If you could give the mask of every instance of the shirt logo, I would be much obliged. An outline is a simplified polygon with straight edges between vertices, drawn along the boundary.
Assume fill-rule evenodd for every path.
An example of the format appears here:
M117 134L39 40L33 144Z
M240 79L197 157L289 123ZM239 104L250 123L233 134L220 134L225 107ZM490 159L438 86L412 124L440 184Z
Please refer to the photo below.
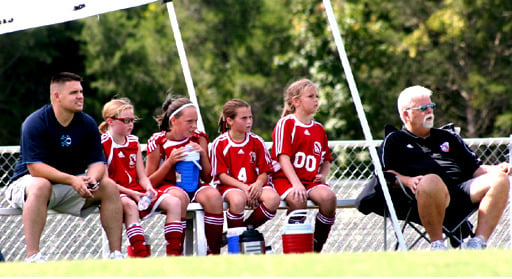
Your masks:
M316 141L315 140L314 145L313 151L315 155L320 155L321 153L322 148L320 143Z
M136 156L138 155L134 154L130 154L129 157L129 166L133 168L134 166L135 168L136 162Z
M244 152L241 148L238 152L239 156L240 155L244 154Z
M124 153L120 151L118 154L118 157L121 158L125 158L125 157Z
M407 144L406 147L410 149L414 148L413 147L411 144Z
M311 135L309 131L310 130L305 130L304 134L307 135Z
M60 138L62 148L63 147L69 147L71 145L72 141L71 137L68 135L62 135Z
M255 164L256 162L256 153L254 152L250 152L250 158L251 164Z
M441 151L447 153L445 152L449 152L450 149L449 144L448 142L444 142L444 143L440 145L440 147Z

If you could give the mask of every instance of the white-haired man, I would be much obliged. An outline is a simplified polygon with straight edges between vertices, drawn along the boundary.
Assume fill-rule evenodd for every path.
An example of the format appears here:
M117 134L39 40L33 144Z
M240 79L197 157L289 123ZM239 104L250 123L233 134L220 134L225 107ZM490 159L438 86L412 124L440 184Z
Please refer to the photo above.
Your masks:
M442 250L446 249L443 239L442 223L449 217L451 209L469 208L478 208L478 222L474 237L463 243L463 247L468 248L481 249L486 248L488 239L497 225L507 203L509 188L509 177L512 170L511 165L505 162L495 166L483 165L476 155L471 151L458 135L448 131L434 128L434 111L436 104L431 101L431 90L421 86L413 86L407 88L400 93L397 104L400 117L404 125L402 130L395 131L387 135L382 145L382 160L384 170L393 172L414 195L417 202L417 213L431 241L431 248L435 250Z

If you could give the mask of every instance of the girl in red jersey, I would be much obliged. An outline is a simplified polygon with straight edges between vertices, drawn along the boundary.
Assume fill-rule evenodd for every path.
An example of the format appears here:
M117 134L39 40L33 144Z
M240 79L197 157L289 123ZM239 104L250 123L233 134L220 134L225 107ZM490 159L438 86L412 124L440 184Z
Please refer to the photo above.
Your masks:
M279 163L275 165L275 173L272 177L273 184L279 195L288 203L290 212L296 209L302 209L306 208L308 197L320 207L315 221L314 246L315 252L320 252L326 241L335 219L336 201L336 195L326 183L326 179L332 159L327 137L323 126L314 120L313 116L318 108L318 99L317 86L308 79L301 79L290 84L286 90L283 115L276 125L273 132L273 139L272 158Z
M151 182L156 188L164 190L181 201L181 213L182 227L186 228L186 215L188 203L194 201L198 202L203 206L205 214L205 233L208 246L207 254L220 254L223 225L224 221L222 200L218 191L207 183L211 181L211 167L208 155L208 145L209 139L205 133L197 130L198 115L196 106L187 98L179 98L171 102L169 98L163 105L164 112L158 119L160 132L153 134L148 141L147 147L146 172ZM199 153L201 169L200 177L205 183L199 183L199 189L189 193L177 186L176 164L185 159L189 147Z
M226 214L228 228L240 227L251 225L255 228L274 217L280 201L277 192L268 183L268 174L271 170L271 159L264 142L262 138L251 132L252 124L252 118L251 107L244 100L234 99L227 102L223 108L223 112L219 120L219 127L222 134L214 140L210 152L210 156L212 164L212 175L216 180L217 188L222 195L224 200L230 205ZM255 209L244 223L244 212L246 205Z
M121 195L126 233L135 257L146 257L151 254L146 248L143 228L140 224L140 218L148 218L154 214L157 208L166 211L166 218L164 228L164 235L167 242L166 252L168 256L179 255L181 250L183 230L180 219L181 213L180 200L167 194L162 191L154 189L144 171L143 159L138 138L131 134L136 119L133 106L128 98L112 99L104 105L102 113L104 121L98 126L102 135L101 140L108 166L108 175L117 185ZM137 204L144 195L152 197L151 202L147 208L139 211Z

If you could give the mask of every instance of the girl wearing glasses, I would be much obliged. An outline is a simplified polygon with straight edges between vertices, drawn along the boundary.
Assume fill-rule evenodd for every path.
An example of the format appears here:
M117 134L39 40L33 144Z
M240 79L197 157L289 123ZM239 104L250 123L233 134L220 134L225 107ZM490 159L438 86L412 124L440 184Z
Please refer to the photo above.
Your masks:
M301 79L290 84L286 90L284 104L284 110L281 118L275 126L273 133L272 159L278 162L275 167L275 173L272 177L274 186L281 198L289 204L289 212L298 209L305 209L309 198L319 206L319 210L316 216L314 236L314 252L320 252L327 239L332 226L335 220L336 196L329 186L326 181L332 159L327 137L323 126L314 120L313 116L318 108L318 99L317 86L311 81L307 79Z
M180 98L173 100L169 97L162 106L164 113L157 118L159 124L160 132L154 133L148 141L147 148L146 172L153 185L180 199L182 208L181 213L182 227L186 228L186 215L188 202L198 202L203 206L205 214L205 232L208 248L207 254L220 254L223 226L224 221L222 200L218 191L208 184L211 180L211 167L208 155L208 145L209 139L205 133L197 130L197 124L198 116L196 107L188 98ZM177 163L184 160L188 154L189 149L199 153L199 163L201 167L200 178L204 183L199 182L198 188L188 192L177 185L181 178L181 174L175 170Z
M181 207L180 200L159 190L155 190L145 173L142 155L138 138L131 134L136 117L134 113L134 108L129 99L125 98L112 99L104 105L102 113L104 121L100 124L99 129L102 134L101 140L108 166L108 175L116 184L121 195L126 232L134 257L150 257L150 252L145 242L144 231L140 223L141 218L145 219L155 214L157 209L167 212L164 227L164 235L167 242L166 252L168 256L180 255L183 231L180 218L181 214ZM137 204L144 196L151 197L150 204L145 208L139 208Z

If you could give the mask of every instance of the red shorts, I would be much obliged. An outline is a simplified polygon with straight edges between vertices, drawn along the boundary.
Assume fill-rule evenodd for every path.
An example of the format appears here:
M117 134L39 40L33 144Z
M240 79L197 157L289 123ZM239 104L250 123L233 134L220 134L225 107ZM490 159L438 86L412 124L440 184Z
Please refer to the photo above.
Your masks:
M218 184L217 187L217 189L220 193L223 199L224 199L226 193L233 190L238 190L244 192L240 188L233 186L222 184ZM272 189L274 188L270 185L265 185L261 188L264 189L268 189L266 188Z
M284 200L292 188L292 184L290 182L287 178L273 178L272 182L273 182L274 187L277 192L282 200ZM305 187L308 194L313 189L319 186L326 187L330 188L329 185L323 183L311 182L307 182L301 181Z

